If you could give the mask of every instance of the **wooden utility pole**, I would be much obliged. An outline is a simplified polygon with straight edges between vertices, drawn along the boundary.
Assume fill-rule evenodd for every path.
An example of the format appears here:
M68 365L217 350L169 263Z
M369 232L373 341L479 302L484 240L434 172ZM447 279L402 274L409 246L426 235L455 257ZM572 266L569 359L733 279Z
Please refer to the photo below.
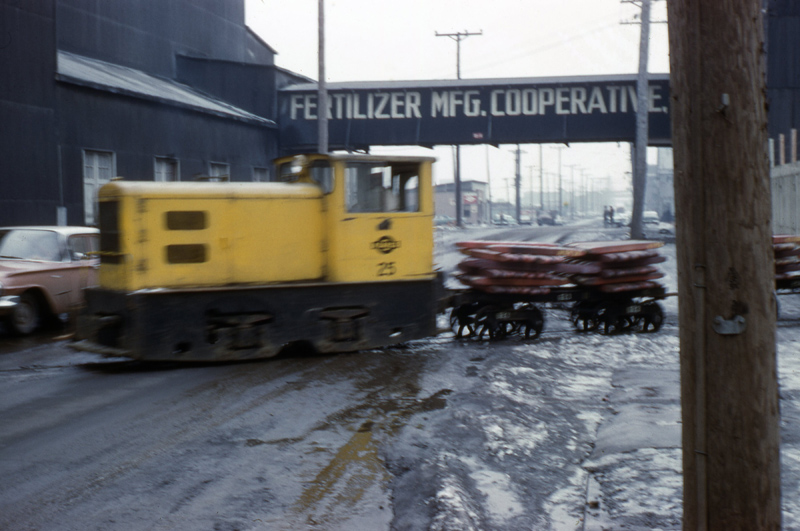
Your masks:
M517 224L521 224L521 151L520 146L518 143L515 152L515 196L516 206L515 211Z
M318 152L324 154L328 153L329 149L328 122L328 99L325 66L325 31L324 0L318 0L318 104Z
M779 408L776 369L774 272L771 219L762 0L668 0L671 73L671 102L678 254L684 489L684 530L780 530Z
M463 227L463 198L461 190L460 155L460 144L456 144L454 167L454 183L456 202L456 227ZM457 79L461 79L461 59L460 49L461 41L470 36L482 35L482 30L476 33L467 31L452 33L434 33L438 37L448 37L454 40L457 46L457 54L456 67Z
M641 26L637 83L637 96L636 129L633 153L633 202L631 218L631 239L640 239L644 238L643 225L643 216L647 178L647 155L649 112L649 93L648 70L650 20L650 0L641 0Z

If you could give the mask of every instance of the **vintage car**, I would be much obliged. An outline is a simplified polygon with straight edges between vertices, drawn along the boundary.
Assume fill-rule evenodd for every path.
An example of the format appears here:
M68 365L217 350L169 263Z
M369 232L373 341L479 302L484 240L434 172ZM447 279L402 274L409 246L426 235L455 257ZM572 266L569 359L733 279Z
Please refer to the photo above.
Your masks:
M66 318L84 303L83 288L97 284L99 259L95 253L99 250L99 231L93 227L31 226L26 227L0 227L0 319L4 320L11 332L21 335L30 334L52 317Z

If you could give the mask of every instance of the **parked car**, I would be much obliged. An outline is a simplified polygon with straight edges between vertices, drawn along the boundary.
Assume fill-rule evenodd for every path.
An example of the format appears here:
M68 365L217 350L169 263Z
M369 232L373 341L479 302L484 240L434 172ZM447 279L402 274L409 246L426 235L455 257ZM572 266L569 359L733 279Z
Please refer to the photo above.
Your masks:
M657 226L660 222L659 214L655 211L644 211L642 219L644 225L652 225Z
M83 288L97 284L99 259L95 253L99 250L99 232L96 228L81 227L30 226L26 227L0 227L0 316L14 333L21 335L30 334L52 317L68 315L84 303Z
M625 227L630 226L631 222L631 218L630 214L624 213L614 217L614 225L617 227Z
M435 215L434 218L434 226L455 226L455 218L449 216L441 215Z
M564 224L563 220L559 214L558 216L557 210L549 213L545 212L540 214L537 220L538 225L542 226L545 225L549 225L554 226L559 225L559 226Z
M495 219L493 220L493 224L498 225L509 225L516 224L516 222L512 216L507 214L500 214L495 216Z

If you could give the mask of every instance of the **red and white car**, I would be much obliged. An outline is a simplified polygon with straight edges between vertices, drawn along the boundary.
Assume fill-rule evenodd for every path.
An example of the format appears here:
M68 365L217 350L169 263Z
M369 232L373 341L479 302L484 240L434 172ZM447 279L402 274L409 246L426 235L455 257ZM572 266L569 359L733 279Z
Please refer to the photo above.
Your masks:
M22 335L29 334L41 326L48 318L59 317L63 319L79 308L84 302L83 290L88 286L96 285L99 266L99 259L96 253L99 249L99 230L88 227L43 226L22 226L18 227L0 227L0 319L4 320L12 332Z

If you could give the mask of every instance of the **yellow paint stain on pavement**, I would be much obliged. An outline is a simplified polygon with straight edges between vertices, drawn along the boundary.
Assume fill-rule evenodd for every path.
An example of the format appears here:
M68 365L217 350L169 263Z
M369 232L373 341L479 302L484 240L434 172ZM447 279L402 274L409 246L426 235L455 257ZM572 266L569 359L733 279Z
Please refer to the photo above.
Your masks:
M337 452L331 460L305 489L293 507L293 512L299 515L304 515L307 524L320 526L333 523L336 519L345 516L342 511L357 505L369 490L388 481L389 476L378 454L378 448L373 440L370 423L365 423Z

